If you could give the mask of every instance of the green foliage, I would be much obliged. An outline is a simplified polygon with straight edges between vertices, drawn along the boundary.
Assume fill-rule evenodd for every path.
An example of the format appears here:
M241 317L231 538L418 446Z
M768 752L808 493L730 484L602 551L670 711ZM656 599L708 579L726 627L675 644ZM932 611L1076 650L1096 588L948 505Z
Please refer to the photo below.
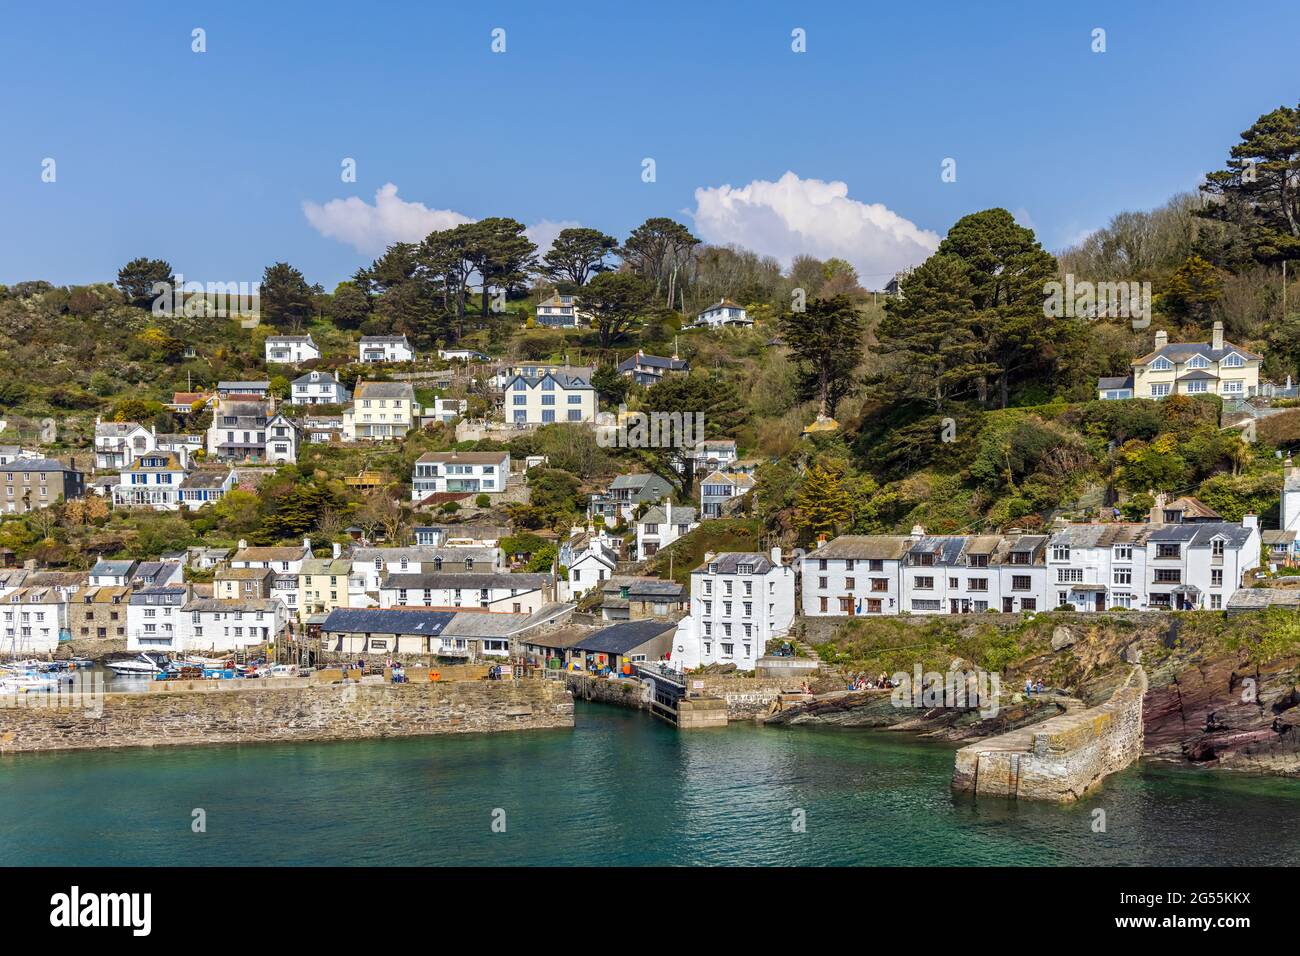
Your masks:
M629 272L602 272L591 279L579 294L580 305L583 310L592 314L601 347L607 349L627 332L649 303L652 292L650 284L639 275Z
M313 311L312 290L299 270L284 262L278 262L265 269L260 289L260 304L262 316L271 324L279 328L298 328L309 319Z
M832 464L811 466L800 484L795 503L796 511L795 524L798 529L814 537L820 534L834 535L838 529L846 524L851 512L850 496L843 486L843 472Z
M864 319L846 295L838 295L827 299L815 299L807 303L804 311L785 311L780 320L780 330L798 370L798 394L801 399L818 401L828 415L833 417L841 400L857 387L856 372L862 360Z
M175 280L171 265L164 260L140 257L132 260L120 269L117 276L117 284L130 303L141 308L147 307L157 297L154 289L155 283L163 283L170 287L174 286Z
M592 228L573 227L562 229L542 261L544 273L554 281L570 283L574 287L582 287L592 275L607 271L610 267L605 259L617 249L617 239Z
M1203 481L1196 491L1195 496L1220 514L1225 521L1240 522L1248 512L1260 516L1277 508L1281 489L1281 475L1275 471L1266 473L1237 475L1215 474Z
M600 399L612 406L624 403L632 386L632 382L630 378L619 373L613 364L602 364L594 370L590 383L597 392Z

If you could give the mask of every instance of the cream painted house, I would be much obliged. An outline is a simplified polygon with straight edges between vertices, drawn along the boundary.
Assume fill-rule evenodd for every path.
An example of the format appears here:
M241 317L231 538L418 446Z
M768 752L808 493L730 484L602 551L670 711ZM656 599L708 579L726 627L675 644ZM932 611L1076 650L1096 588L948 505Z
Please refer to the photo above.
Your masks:
M1213 394L1228 398L1247 398L1258 392L1261 356L1224 340L1222 322L1214 322L1211 343L1169 343L1166 331L1155 332L1154 351L1133 361L1130 376L1103 378L1098 383L1098 399L1157 399L1175 395Z
M536 377L517 375L507 382L504 389L505 401L504 413L506 421L515 424L577 423L594 421L597 409L596 394L588 378L570 371L549 369Z
M403 437L413 427L420 412L412 385L404 382L357 382L352 403L343 413L343 437L346 442L395 440Z
M349 606L349 580L352 564L351 559L338 556L339 547L336 543L334 557L304 560L298 576L299 600L298 612L300 619L304 620L311 615L327 614L336 608Z

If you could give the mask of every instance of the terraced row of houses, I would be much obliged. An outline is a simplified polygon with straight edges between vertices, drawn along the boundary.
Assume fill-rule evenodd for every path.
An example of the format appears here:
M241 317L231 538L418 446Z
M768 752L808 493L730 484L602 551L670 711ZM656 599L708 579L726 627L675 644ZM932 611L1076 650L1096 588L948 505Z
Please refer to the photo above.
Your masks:
M1120 608L1146 610L1224 609L1246 573L1260 564L1261 536L1256 517L1249 514L1240 524L1211 519L1169 523L1107 523L1067 525L1045 534L974 535L929 535L919 526L906 536L844 536L822 543L802 559L802 612L809 616L837 616L1038 611L1064 607L1083 612Z

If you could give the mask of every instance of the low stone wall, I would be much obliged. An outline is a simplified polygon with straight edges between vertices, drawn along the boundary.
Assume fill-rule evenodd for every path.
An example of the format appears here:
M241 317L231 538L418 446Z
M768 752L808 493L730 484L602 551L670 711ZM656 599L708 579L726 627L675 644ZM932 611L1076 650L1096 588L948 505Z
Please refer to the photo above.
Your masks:
M97 661L113 656L128 656L127 638L107 638L103 639L79 637L69 641L61 642L52 656L59 660L66 660L75 657L82 657Z
M692 697L718 698L725 702L726 719L736 721L763 719L771 711L773 703L784 687L782 683L768 679L723 674L693 677L686 675ZM578 673L565 673L565 680L574 697L633 709L648 710L649 704L639 681L630 679L610 679L593 677ZM702 687L696 687L694 682L702 682Z
M720 697L726 701L728 718L732 720L755 720L765 718L772 709L772 705L782 691L797 688L799 684L798 679L791 684L784 680L759 677L743 677L724 674L720 675L709 675L692 680L702 680L704 685L700 693L707 696Z
M184 688L185 682L158 682L168 689L148 693L107 693L96 700L94 707L21 706L0 708L0 752L13 752L116 747L356 739L573 727L573 701L562 681L530 680L439 683L318 685L305 680L269 680L265 682L198 681L202 688Z
M546 680L547 683L562 683L567 686L574 699L580 698L589 701L642 710L649 708L640 680L618 678L612 679L596 677L580 673L566 672L563 680Z
M760 679L773 679L788 685L798 686L801 681L815 679L820 671L820 662L811 658L789 657L763 657L757 661L755 674Z
M1147 688L1146 673L1138 666L1106 702L1096 707L1072 711L1041 723L963 747L956 754L952 785L955 790L974 794L1060 802L1075 802L1107 776L1123 769L1141 756L1143 747L1142 704Z

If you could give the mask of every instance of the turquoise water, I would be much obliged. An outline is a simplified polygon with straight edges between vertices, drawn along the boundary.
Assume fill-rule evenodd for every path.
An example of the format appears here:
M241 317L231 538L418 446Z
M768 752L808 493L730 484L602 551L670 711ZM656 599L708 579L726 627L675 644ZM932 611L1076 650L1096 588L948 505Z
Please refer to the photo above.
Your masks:
M576 730L344 743L143 749L0 757L0 862L9 865L235 865L834 864L880 865L1081 864L1286 864L1300 851L1300 782L1229 775L1150 764L1114 776L1092 797L1071 807L968 800L949 793L953 747L880 732L740 726L681 734L639 713L578 702ZM191 832L193 809L206 810L207 833ZM1092 832L1095 808L1106 811L1106 833ZM492 832L493 812L504 809L505 832ZM796 809L804 811L805 833L793 832Z

